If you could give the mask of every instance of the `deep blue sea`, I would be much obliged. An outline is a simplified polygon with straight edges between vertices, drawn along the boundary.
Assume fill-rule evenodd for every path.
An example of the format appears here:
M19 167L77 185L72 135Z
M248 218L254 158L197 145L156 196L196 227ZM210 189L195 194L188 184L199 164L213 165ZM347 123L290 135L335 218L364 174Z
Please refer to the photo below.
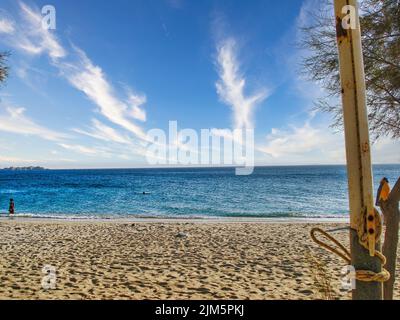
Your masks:
M0 212L5 213L8 209L9 198L14 198L17 214L26 216L70 218L181 217L269 217L273 218L310 217L342 217L348 215L347 179L345 166L298 166L294 167L257 167L251 176L236 176L233 168L171 169L130 169L82 170L14 171L0 171ZM374 186L376 190L382 177L388 177L392 185L400 175L400 165L376 165L374 169Z

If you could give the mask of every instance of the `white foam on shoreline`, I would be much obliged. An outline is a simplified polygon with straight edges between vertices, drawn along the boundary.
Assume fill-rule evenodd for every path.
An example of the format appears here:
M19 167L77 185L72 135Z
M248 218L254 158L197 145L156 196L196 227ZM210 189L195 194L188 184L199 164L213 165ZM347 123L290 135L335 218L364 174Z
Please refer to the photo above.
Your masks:
M17 214L11 217L6 214L0 214L0 221L28 221L33 222L37 221L44 222L94 222L119 222L132 223L136 222L145 223L348 223L350 219L346 216L311 216L307 217L303 216L295 217L226 217L204 216L139 216L121 216L87 215L88 216L79 215L39 214Z

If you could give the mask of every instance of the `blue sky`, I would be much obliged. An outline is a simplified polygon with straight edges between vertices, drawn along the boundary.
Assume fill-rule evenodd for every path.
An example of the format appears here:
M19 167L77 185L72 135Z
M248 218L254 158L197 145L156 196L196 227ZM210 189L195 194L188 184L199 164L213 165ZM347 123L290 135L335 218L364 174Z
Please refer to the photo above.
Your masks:
M177 120L180 129L191 128L197 130L208 128L231 129L244 125L254 127L257 148L256 163L260 165L313 164L345 163L343 135L328 128L330 121L329 116L312 112L313 101L324 94L317 84L307 82L299 76L299 61L302 54L295 45L299 35L299 26L307 20L306 10L314 5L314 0L253 1L125 0L103 1L89 0L75 1L25 1L3 0L0 6L0 50L10 50L11 76L6 85L0 88L0 166L41 165L52 168L94 168L147 166L143 153L144 133L153 128L167 129L169 121ZM400 163L400 143L383 139L374 144L373 159L374 163ZM52 4L56 10L56 31L40 28L42 6Z

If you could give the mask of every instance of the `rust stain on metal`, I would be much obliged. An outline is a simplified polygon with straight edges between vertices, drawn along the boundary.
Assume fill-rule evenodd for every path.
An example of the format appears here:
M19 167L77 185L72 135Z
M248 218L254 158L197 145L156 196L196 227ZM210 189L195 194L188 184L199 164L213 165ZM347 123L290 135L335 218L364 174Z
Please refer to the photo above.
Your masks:
M337 16L336 19L336 35L339 42L340 43L343 39L348 37L348 30L344 29L342 25L342 18L341 18Z
M355 86L355 83L353 81L349 80L348 80L346 81L345 81L342 87L343 90L347 90L349 91L354 90Z
M370 143L367 142L363 143L362 147L362 151L365 153L369 152L370 148L369 149L369 144Z

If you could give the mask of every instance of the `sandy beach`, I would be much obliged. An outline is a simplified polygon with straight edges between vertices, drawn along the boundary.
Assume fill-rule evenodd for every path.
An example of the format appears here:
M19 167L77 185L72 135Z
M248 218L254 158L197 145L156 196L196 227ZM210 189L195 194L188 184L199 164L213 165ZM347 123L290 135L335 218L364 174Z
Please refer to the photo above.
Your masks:
M74 221L1 219L0 224L0 299L215 299L323 299L324 295L312 273L316 268L310 254L325 264L331 275L332 296L336 299L350 299L350 294L341 288L340 275L344 262L335 256L319 248L310 240L309 231L316 226L326 229L340 229L332 233L344 243L348 245L348 231L343 229L346 225L338 223L326 223L248 222L150 221ZM42 269L46 264L56 267L56 288L52 290L43 290L41 283L43 276ZM400 298L400 289L397 283L395 297Z

